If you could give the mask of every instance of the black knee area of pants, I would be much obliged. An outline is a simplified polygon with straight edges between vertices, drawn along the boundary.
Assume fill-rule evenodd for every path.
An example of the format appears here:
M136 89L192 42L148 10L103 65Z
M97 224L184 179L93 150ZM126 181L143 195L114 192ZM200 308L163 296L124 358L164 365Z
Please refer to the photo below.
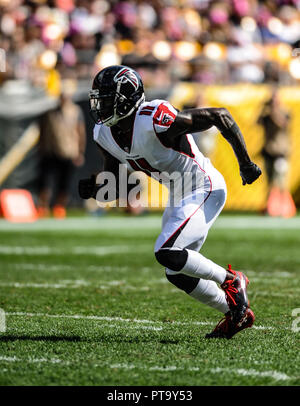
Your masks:
M183 274L171 275L166 274L167 279L178 288L184 291L188 294L192 292L196 287L199 281L199 278L196 278L188 276Z
M180 250L180 249L173 250L169 249L161 249L155 253L156 258L159 263L165 267L170 269L171 270L175 271L179 271L183 268L186 263L188 256L187 250L185 249Z

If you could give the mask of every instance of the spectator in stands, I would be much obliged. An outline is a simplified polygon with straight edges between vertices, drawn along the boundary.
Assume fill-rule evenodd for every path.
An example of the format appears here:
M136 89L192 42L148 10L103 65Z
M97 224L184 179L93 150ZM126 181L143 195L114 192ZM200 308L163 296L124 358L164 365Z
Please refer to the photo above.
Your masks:
M167 83L173 83L177 80L195 80L206 84L221 83L229 83L242 81L258 83L265 81L264 66L275 61L279 63L281 80L284 72L286 84L300 79L296 67L290 68L292 48L300 41L300 0L278 0L274 1L250 0L174 0L166 2L162 0L154 0L150 2L143 0L74 0L64 1L30 0L0 0L0 47L7 51L7 75L1 75L0 80L15 78L31 81L36 86L43 86L43 80L36 82L36 76L43 77L44 72L38 73L37 70L47 70L53 59L62 60L60 74L71 68L77 79L91 79L97 70L114 63L120 63L129 55L135 55L136 66L133 57L131 67L137 68L151 59L158 63L155 67L151 64L144 69L148 84L152 87L160 88L161 84L157 82L157 72L162 72L162 65L167 67L164 71ZM43 53L42 64L38 64ZM197 66L193 67L196 59Z
M292 49L300 47L300 0L150 0L30 0L0 0L0 47L5 51L6 72L0 72L0 87L8 80L19 80L34 88L41 88L49 95L55 96L60 78L73 77L76 81L90 83L96 72L108 65L119 64L129 65L141 73L148 96L150 90L162 94L165 99L171 88L175 88L178 82L195 82L205 85L223 85L243 82L258 84L262 83L291 85L300 83L300 59L292 55ZM62 119L56 120L52 118L59 113L59 109L45 118L52 123L45 132L56 132ZM50 202L45 188L41 195L41 205L45 208ZM201 148L213 148L213 135L206 137L202 136L200 140L212 140ZM266 143L264 155L268 166L271 158L266 157L268 148ZM74 161L73 157L67 156L69 163ZM271 119L264 117L264 123Z
M63 218L66 216L66 208L70 183L75 168L84 164L84 157L86 141L86 137L83 116L81 110L72 100L73 87L72 82L66 81L62 84L62 89L59 104L56 109L48 112L41 117L40 128L41 135L40 140L41 166L40 171L39 194L38 210L41 217L48 216L50 207L52 203L54 217Z
M266 101L258 121L263 126L264 132L264 144L262 150L268 182L268 195L266 213L272 216L277 216L290 217L296 214L296 209L292 198L288 189L287 177L289 166L289 157L291 148L288 130L290 118L288 113L281 104L278 94L278 90L275 88L272 93L271 97Z

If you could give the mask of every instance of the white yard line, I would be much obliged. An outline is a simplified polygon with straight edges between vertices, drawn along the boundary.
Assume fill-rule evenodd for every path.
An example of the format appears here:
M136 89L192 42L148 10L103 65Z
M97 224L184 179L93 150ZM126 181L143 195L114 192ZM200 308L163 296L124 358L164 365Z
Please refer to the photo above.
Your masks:
M238 375L247 376L268 377L273 379L277 381L282 380L289 380L294 378L289 376L284 373L276 371L259 371L251 369L238 369L220 368L216 368L211 371L217 373L219 373L237 374Z
M60 271L85 271L85 270L93 272L126 272L132 270L132 267L128 266L113 266L89 265L85 266L84 264L77 265L76 263L71 265L61 264L30 263L11 262L9 264L9 270L23 270L46 271L51 271L55 272ZM300 278L299 272L277 271L263 272L252 270L238 269L249 277L250 281L267 281L276 281L280 279ZM159 269L163 272L163 269L159 266L137 268L139 272L150 272ZM4 250L12 254L14 250L13 247L6 248L5 246ZM93 247L93 251L99 250L99 247ZM166 278L161 278L162 282L164 280L169 283ZM130 247L122 246L124 250ZM101 250L106 248L104 247L100 247ZM78 248L82 250L83 246ZM142 248L146 250L146 246ZM26 250L26 246L22 248ZM0 247L0 254L1 252L1 245Z
M57 314L59 315L40 313L14 312L7 312L5 313L7 316L40 317L56 318L79 319L87 320L106 321L115 321L128 323L149 324L156 324L164 326L179 325L195 325L202 326L213 325L217 322L195 321L186 322L178 321L166 322L158 321L143 319L130 319L118 317L99 316L89 315L75 315ZM259 330L273 330L275 327L259 325L255 325L251 328Z
M150 366L121 363L113 364L106 364L100 361L87 359L86 361L95 366L107 367L111 369L126 369L124 370L140 369L148 371L170 372L179 371L183 371L198 372L204 369L201 367L188 367L172 365L159 366L159 365ZM236 369L222 368L216 367L218 368L210 368L208 371L213 374L218 373L225 373L244 376L254 376L264 378L270 378L276 381L285 381L297 378L295 377L291 377L284 373L275 370L263 371L259 371L252 369ZM9 357L7 356L0 356L0 362L9 363L17 362L38 364L41 363L47 363L65 366L72 364L76 364L76 362L54 358L46 359L48 358L21 358L14 356ZM84 360L80 360L81 364Z
M243 270L241 271L248 275L246 276L263 277L269 278L270 276L278 278L288 278L297 276L297 272L294 273L286 271L275 271L273 270L269 272L263 272L252 270Z
M110 272L126 272L132 270L132 267L128 266L113 266L89 265L85 266L84 264L77 265L76 263L71 265L59 264L31 263L9 262L9 269L18 270L50 271L56 272L57 271L81 271ZM262 272L250 270L239 269L243 272L250 278L250 282L254 280L267 282L271 280L275 281L279 279L287 279L300 277L300 274L296 272L295 273L284 271L278 271ZM159 266L148 267L144 267L138 268L138 272L148 272L155 271L158 269L163 273L163 269ZM11 252L14 250L6 250ZM161 280L165 280L162 277ZM0 249L1 252L1 246Z
M108 281L102 281L101 285L94 282L90 282L82 280L63 280L53 283L48 283L40 282L42 283L32 282L0 282L0 287L26 288L51 289L76 289L84 287L92 287L96 289L106 290L111 289L117 286L121 286L123 290L138 291L149 291L152 289L148 286L143 286L139 287L130 285L125 283L125 281L114 280Z
M296 288L294 293L289 293L273 292L256 290L248 291L250 290L247 291L250 296L250 301L253 301L256 296L260 296L277 297L286 297L297 298L299 297L299 293ZM182 294L185 293L181 290L176 288L171 288L170 291L172 293L178 293Z
M100 232L104 230L111 231L116 230L126 232L136 230L159 230L161 227L162 214L145 217L109 217L111 216L97 218L91 217L68 218L63 221L58 221L54 219L45 219L32 223L15 224L4 220L0 220L0 232L33 231L59 231L63 232L68 231L73 231L92 232L90 231ZM221 215L216 221L212 228L221 229L241 229L270 230L278 229L283 230L300 229L300 217L296 217L289 219L267 217L251 215L252 216L242 215L233 216L227 215Z
M132 268L128 266L101 266L93 265L75 264L77 263L71 265L59 264L32 263L22 263L18 262L14 263L10 262L9 265L9 270L25 271L29 270L36 271L48 272L74 271L78 272L82 271L99 272L111 272L115 271L116 273L123 272L129 272ZM139 269L139 271L148 272L152 268L144 267Z
M26 271L28 270L45 272L49 271L50 272L73 271L79 272L83 271L97 272L101 273L106 272L116 272L116 273L132 271L133 268L129 266L109 266L93 265L75 264L77 263L71 265L59 264L31 263L27 263L15 262L16 263L9 262L9 271ZM138 268L138 272L147 273L152 271L156 268L146 267Z
M27 359L19 358L15 356L11 357L5 356L0 356L0 362L16 362L35 363L49 363L53 364L70 365L71 362L69 361L65 361L60 359L52 358L54 359L38 358L29 358Z
M244 272L248 277L250 284L255 282L256 283L267 285L271 282L276 285L279 284L281 285L283 281L284 280L288 280L289 283L293 282L290 280L292 279L296 279L294 280L300 279L300 274L289 277L276 277L268 276L270 277L264 276L250 276L248 275Z
M255 291L249 292L252 298L253 301L255 297L255 296L259 296L276 297L285 297L298 298L299 296L299 292L295 291L295 293L285 293L277 292L261 291L257 290L259 291L253 290Z
M26 271L31 270L36 272L37 271L48 271L52 272L63 271L70 271L76 269L76 264L74 267L69 265L57 264L34 263L21 263L23 262L15 263L11 263L10 261L9 266L9 271L13 270L22 271Z
M122 290L136 292L147 292L156 289L152 286L160 284L167 284L170 282L166 281L156 280L148 281L149 286L133 286L127 283L123 280L102 281L100 285L95 282L91 282L84 280L62 280L54 283L34 282L0 282L0 287L8 287L24 289L28 288L37 289L76 289L86 287L91 287L95 289L105 290L109 290L115 287L121 287ZM274 292L264 291L258 290L248 291L253 301L256 296L281 297L298 297L299 293L296 287L294 293ZM175 288L171 288L169 293L178 293L183 294L182 290Z
M129 230L142 230L159 229L161 226L161 215L157 216L141 217L103 217L99 218L87 217L67 218L62 221L58 221L54 219L42 219L32 223L12 223L5 220L0 220L0 232L31 231L43 231L47 232L52 231L59 231L63 232L68 231L75 231L100 232L104 230L109 231L121 231L126 232Z
M213 227L219 229L244 229L267 230L272 230L276 229L285 230L296 229L300 229L300 217L296 217L288 219L280 218L276 218L260 216L242 216L244 215L233 216L221 215L216 221Z
M0 254L5 255L29 255L33 256L38 255L64 255L68 254L73 255L90 255L103 256L113 254L121 254L125 253L132 252L133 247L132 245L112 246L76 246L63 249L61 248L46 246L8 246L2 245L0 248ZM151 250L151 247L148 245L136 245L134 248L135 252L147 252Z
M158 331L162 331L163 329L163 327L157 327L150 325L126 325L126 330L130 329L133 330L141 330ZM98 325L97 328L106 329L116 329L120 328L120 324L109 322L111 323L101 323L101 325Z
M78 319L88 320L105 321L115 321L128 323L149 324L157 324L166 326L173 325L191 325L189 324L198 325L211 325L215 323L210 322L182 322L178 321L168 322L157 321L144 319L130 319L118 317L99 316L89 315L71 315L61 314L57 315L41 313L14 312L5 312L6 316L14 316L37 317L61 318Z

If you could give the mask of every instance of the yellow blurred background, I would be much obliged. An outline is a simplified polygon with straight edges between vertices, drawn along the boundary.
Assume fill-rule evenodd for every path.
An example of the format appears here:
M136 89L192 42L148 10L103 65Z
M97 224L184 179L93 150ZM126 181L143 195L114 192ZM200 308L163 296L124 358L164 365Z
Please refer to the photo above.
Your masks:
M263 174L253 185L242 186L238 164L231 146L220 134L216 137L215 146L210 158L215 167L222 173L227 184L228 194L225 209L231 210L254 211L261 211L265 208L268 194L267 181L264 169L264 161L260 152L262 148L264 139L263 128L257 122L264 104L270 97L272 89L269 85L238 84L227 86L205 86L194 83L179 83L174 89L169 101L178 109L182 109L187 104L192 104L201 95L207 106L214 107L224 107L228 109L237 122L244 136L251 159L261 167ZM300 138L299 134L300 124L300 87L281 87L278 91L283 105L289 112L291 119L289 128L290 132L291 147L290 166L288 177L288 182L290 193L295 194L300 183ZM153 187L148 196L156 206L163 207L167 201L167 191L164 186Z

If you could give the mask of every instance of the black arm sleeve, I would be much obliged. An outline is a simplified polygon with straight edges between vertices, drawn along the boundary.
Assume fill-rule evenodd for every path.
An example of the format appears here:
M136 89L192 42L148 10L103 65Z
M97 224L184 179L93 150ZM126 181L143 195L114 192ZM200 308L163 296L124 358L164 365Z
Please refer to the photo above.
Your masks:
M111 172L115 175L117 184L116 196L119 197L119 192L118 188L119 180L119 165L121 165L121 163L118 159L114 157L97 143L96 144L98 147L103 158L103 167L102 171ZM135 184L129 184L128 181L129 173L127 173L127 192L129 193L131 189L132 189L137 185ZM96 185L95 193L94 197L96 198L97 193L100 188L106 185L107 184L103 184L101 185Z
M235 123L234 122L233 126L228 129L225 129L221 131L221 132L224 137L230 144L236 156L239 163L240 167L242 167L250 163L251 161L247 151L246 145L244 139L240 130L237 124Z
M121 163L118 159L114 157L107 151L103 148L97 143L96 142L97 147L98 147L103 159L103 167L102 171L105 171L114 173L114 174L117 178L119 174L119 166Z
M169 141L170 142L187 133L191 133L195 132L204 131L214 126L219 130L224 137L230 144L236 156L240 166L248 165L251 161L249 157L243 136L237 124L226 108L204 108L202 109L190 109L179 112L174 122L165 134Z

